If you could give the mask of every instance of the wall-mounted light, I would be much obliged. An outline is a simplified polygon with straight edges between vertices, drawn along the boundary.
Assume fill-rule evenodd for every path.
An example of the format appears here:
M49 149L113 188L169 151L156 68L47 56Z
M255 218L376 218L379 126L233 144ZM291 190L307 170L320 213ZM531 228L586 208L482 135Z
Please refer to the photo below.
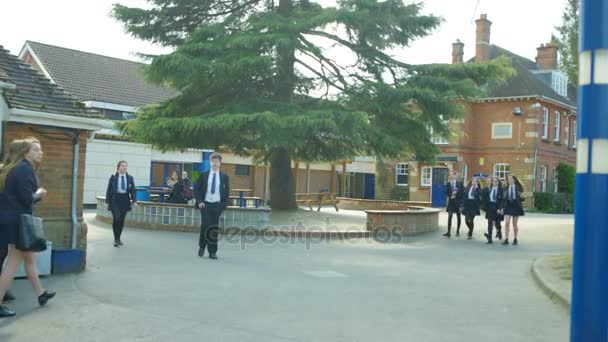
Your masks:
M513 107L512 113L517 116L521 116L523 113L523 112L521 108L522 107Z

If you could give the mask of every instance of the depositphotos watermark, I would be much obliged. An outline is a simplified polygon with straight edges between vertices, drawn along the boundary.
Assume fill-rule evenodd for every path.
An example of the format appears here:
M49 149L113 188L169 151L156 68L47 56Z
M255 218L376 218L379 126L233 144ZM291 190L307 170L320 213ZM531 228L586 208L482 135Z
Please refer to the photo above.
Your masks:
M361 243L396 243L403 242L406 236L402 235L400 227L378 226L371 232L359 226L354 225L350 227L344 226L338 229L332 226L330 217L325 217L324 225L314 225L306 226L303 221L295 218L290 219L291 224L287 225L267 225L262 228L259 228L252 225L233 229L229 228L225 228L223 233L219 235L218 239L223 244L227 244L238 245L241 250L245 251L249 245L261 244L266 245L303 245L306 251L311 251L314 245L328 244L332 242L341 242L354 245Z

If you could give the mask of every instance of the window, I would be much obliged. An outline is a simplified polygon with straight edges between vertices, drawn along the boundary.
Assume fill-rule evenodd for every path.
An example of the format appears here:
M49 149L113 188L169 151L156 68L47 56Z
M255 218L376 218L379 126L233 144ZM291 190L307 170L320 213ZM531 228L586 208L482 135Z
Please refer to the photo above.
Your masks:
M547 167L544 165L542 165L540 171L540 192L546 192L547 186L546 188L547 176Z
M406 163L397 163L396 166L395 170L396 174L396 185L403 186L409 185L408 184L409 165Z
M494 177L498 177L498 178L506 180L509 175L510 171L510 165L505 163L494 164Z
M577 120L573 121L573 131L572 133L573 137L572 142L573 140L572 147L575 148L576 148L577 144Z
M551 86L553 90L561 96L567 97L567 77L563 72L559 71L553 71L551 77Z
M570 138L569 134L570 130L569 127L570 121L567 117L565 123L565 125L564 130L565 128L565 139L564 139L566 147L568 147L570 142Z
M558 174L557 167L554 167L553 170L553 192L557 193L558 191Z
M542 130L542 139L548 139L548 120L549 112L547 108L543 108Z
M250 174L250 166L248 165L236 164L235 167L235 175L240 176L249 176Z
M434 144L441 145L445 145L449 144L449 140L446 137L435 134L433 128L429 126L428 130L431 137L431 142ZM449 122L448 120L444 120L442 115L439 116L441 120L444 125L448 126Z
M554 116L554 140L555 142L559 142L560 140L560 113L557 111L555 111Z
M512 137L512 123L492 123L492 139L511 139Z
M430 167L422 167L421 172L421 180L420 185L423 186L431 186L432 182L432 168Z

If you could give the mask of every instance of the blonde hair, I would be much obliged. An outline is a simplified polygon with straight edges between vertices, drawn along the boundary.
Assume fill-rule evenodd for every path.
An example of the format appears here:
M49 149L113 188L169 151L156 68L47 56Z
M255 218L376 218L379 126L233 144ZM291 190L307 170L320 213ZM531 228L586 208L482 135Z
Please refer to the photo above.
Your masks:
M39 140L35 138L31 137L29 138L14 140L10 143L7 156L6 157L3 164L0 167L0 191L4 191L5 187L6 179L12 170L24 159L26 154L30 152L31 149L34 144L40 144Z

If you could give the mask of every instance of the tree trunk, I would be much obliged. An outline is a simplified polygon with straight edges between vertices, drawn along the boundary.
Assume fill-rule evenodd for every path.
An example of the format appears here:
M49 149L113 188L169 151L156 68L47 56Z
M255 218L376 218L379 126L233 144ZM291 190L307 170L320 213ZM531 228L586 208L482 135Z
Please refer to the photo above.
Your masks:
M294 184L294 180L291 165L291 161L287 149L283 148L275 148L271 155L270 164L270 205L273 210L294 210L298 208L295 201Z

